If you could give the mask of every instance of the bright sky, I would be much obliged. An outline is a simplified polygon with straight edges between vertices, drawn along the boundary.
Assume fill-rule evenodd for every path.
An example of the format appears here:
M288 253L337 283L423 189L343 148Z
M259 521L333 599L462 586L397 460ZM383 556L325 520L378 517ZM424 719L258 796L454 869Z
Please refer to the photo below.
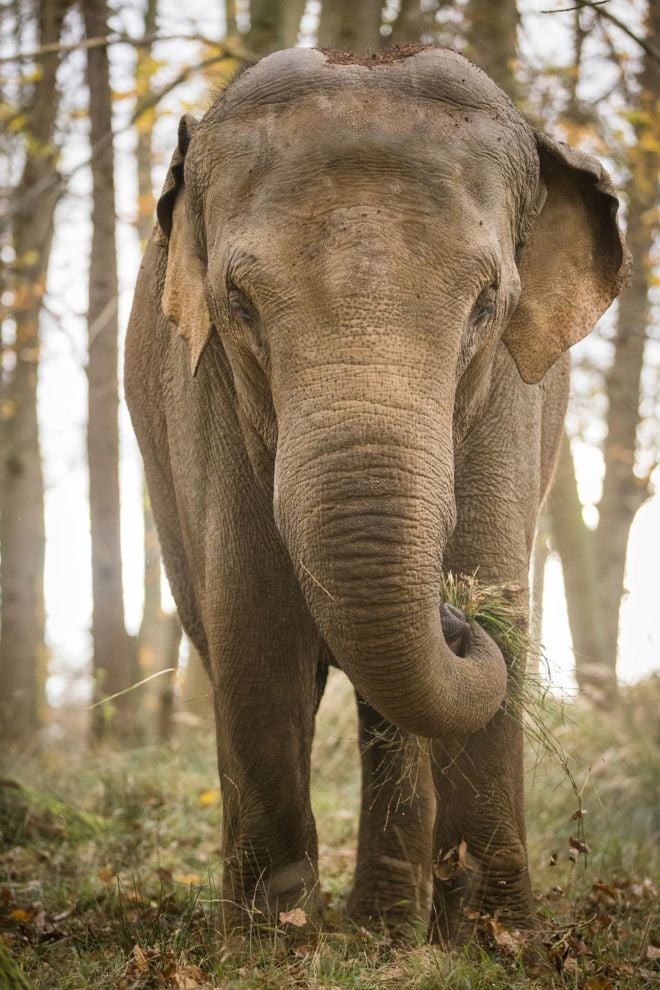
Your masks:
M69 184L72 194L59 208L50 278L49 305L52 315L44 320L44 353L40 390L40 415L47 490L47 549L46 572L47 634L53 660L48 692L53 703L87 697L90 683L79 675L87 669L90 655L91 575L85 444L86 393L85 354L86 271L90 228L88 170L81 169ZM620 676L625 682L638 679L660 665L660 613L657 596L660 580L660 498L656 495L639 512L631 533L626 582L628 593L622 609ZM124 404L121 408L122 469L122 533L127 624L132 633L138 629L142 606L141 465ZM121 296L120 305L121 327L125 329L139 257L134 220L136 188L133 133L123 132L117 141L118 228ZM572 688L572 659L560 567L555 558L547 563L543 635L554 684ZM567 58L566 15L545 16L540 13L553 0L525 0L519 6L530 15L525 18L522 44L536 53L535 61L553 57L560 63ZM159 185L176 136L177 119L183 107L204 109L209 101L202 85L193 82L168 97L154 134L159 160L155 176ZM218 36L219 20L208 16L209 7L200 0L189 0L185 7L190 20L182 21L176 0L162 0L161 33L184 33L194 22L209 36ZM597 450L580 442L575 451L582 499L588 504L598 500L602 476L602 460ZM155 82L164 82L183 61L194 61L194 48L181 41L161 44L156 54L165 64ZM124 47L113 51L113 84L117 91L131 90L132 51ZM65 172L75 167L89 152L80 136L68 142L63 164ZM84 109L86 95L79 82L66 90L67 109ZM122 25L138 36L142 26L132 3L121 10ZM125 123L132 109L131 99L117 101L117 127ZM75 55L70 62L72 68L82 66L82 57ZM587 519L593 519L593 509L587 509ZM75 125L81 135L84 122Z

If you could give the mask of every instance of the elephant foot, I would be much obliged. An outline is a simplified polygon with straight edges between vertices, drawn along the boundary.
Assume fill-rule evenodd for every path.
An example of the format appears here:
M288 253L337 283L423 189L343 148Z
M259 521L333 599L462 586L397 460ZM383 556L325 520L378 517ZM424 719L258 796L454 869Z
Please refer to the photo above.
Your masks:
M260 927L272 932L275 927L287 929L291 926L298 929L316 920L319 916L320 902L317 872L308 860L302 860L296 863L287 865L271 873L265 873L254 884L241 883L239 878L229 874L223 884L223 927L226 933L245 933Z
M491 860L487 873L480 865L476 857L470 856L468 860L455 864L455 871L443 860L434 867L435 877L429 936L431 942L455 946L460 946L472 941L484 932L492 935L503 930L527 933L536 929L535 917L525 857L515 857L505 866L502 860L496 868Z
M381 924L392 934L400 935L418 928L427 922L431 895L431 885L421 864L381 855L376 863L370 864L369 868L356 878L347 907L348 915L354 922L367 925Z

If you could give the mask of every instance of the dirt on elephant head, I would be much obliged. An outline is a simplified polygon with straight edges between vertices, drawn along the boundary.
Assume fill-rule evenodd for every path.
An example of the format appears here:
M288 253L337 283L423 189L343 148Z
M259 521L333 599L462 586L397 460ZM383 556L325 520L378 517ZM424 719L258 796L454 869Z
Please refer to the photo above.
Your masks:
M325 55L327 63L344 65L353 64L364 66L368 68L378 68L414 56L429 46L418 44L399 46L395 44L383 52L375 52L371 54L329 49L318 49Z

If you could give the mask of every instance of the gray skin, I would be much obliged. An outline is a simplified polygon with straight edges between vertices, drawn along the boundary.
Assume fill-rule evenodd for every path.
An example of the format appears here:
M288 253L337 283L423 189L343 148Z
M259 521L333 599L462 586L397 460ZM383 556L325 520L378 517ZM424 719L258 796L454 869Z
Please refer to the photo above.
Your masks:
M299 49L272 54L239 77L198 123L186 117L158 209L159 220L140 271L127 340L126 393L144 461L168 575L185 629L203 658L213 683L223 811L225 916L229 927L303 903L313 913L318 898L317 840L309 793L310 747L328 661L345 670L357 694L364 783L356 875L349 908L360 919L429 920L434 939L465 938L465 907L492 912L519 928L534 923L525 846L519 678L509 676L509 660L480 626L442 604L439 591L442 569L473 573L486 583L517 585L523 612L537 509L549 484L566 404L568 347L587 333L626 281L628 262L616 225L616 197L600 163L534 132L491 80L456 53L428 48L378 62ZM397 791L407 757L380 739L397 731L432 738L432 756L420 749L411 794ZM471 867L434 880L432 866L465 841Z

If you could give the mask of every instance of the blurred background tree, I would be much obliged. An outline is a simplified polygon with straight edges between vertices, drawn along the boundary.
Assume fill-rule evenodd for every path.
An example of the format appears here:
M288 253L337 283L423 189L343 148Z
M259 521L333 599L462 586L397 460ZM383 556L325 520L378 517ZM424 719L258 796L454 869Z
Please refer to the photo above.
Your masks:
M208 683L199 659L186 646L176 682L169 671L178 666L180 631L161 571L158 543L117 383L118 354L139 256L152 228L154 201L175 139L177 115L184 109L200 114L238 68L271 51L299 43L375 52L394 44L437 43L461 50L494 77L534 124L605 159L623 193L629 241L637 269L632 287L576 354L573 395L555 491L537 541L534 599L540 604L547 561L562 560L578 689L600 706L615 703L621 605L626 593L626 560L632 522L653 493L652 476L657 464L657 338L652 334L657 297L659 28L659 0L609 0L604 4L525 0L363 0L245 0L209 6L193 0L183 13L171 0L139 0L107 6L104 0L15 0L1 10L3 43L0 52L4 217L2 234L0 574L2 595L0 634L0 733L21 746L36 740L40 722L53 720L45 705L46 691L61 710L83 711L85 700L118 697L93 709L94 736L137 723L144 738L170 735L173 718L208 718ZM58 526L69 527L72 548L80 522L69 506L44 527L44 497L54 502L76 443L53 433L45 413L58 386L50 372L55 356L72 390L84 363L89 387L87 421L90 517L89 571L81 567L68 595L80 604L76 624L91 627L91 641L74 647L63 629L48 672L46 644L68 603L56 575L47 594L48 627L44 626L44 548L56 544ZM42 466L60 465L60 481L44 487ZM85 302L66 279L84 283L89 258L89 297ZM598 476L586 495L589 464Z

